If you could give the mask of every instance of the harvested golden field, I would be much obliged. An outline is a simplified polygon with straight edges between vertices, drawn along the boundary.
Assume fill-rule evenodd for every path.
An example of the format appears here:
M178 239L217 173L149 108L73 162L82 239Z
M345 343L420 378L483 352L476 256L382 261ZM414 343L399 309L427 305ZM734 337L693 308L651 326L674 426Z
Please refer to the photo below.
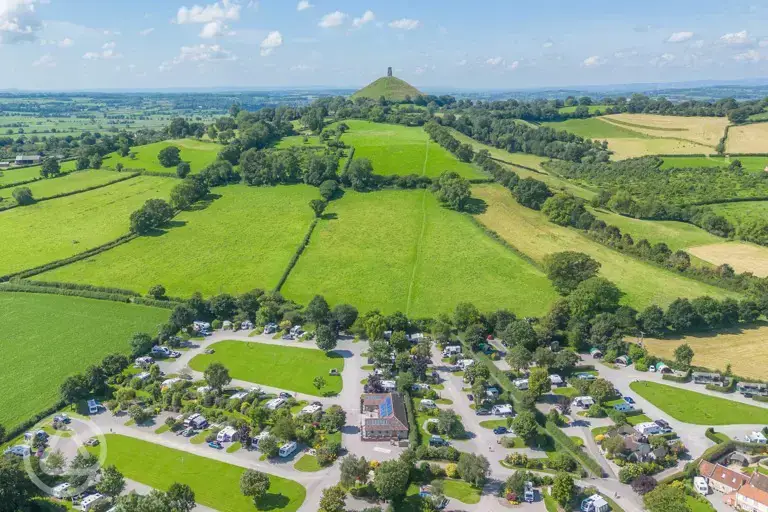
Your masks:
M724 117L689 117L623 113L613 115L603 116L601 119L649 136L664 138L677 138L708 146L715 147L724 135L726 127L729 123L728 119Z
M670 359L674 359L673 353L676 347L684 343L690 345L694 352L693 364L716 370L725 370L726 365L730 362L734 374L743 377L761 379L765 379L768 366L768 343L765 342L768 337L768 325L765 324L753 327L721 331L717 334L689 336L674 340L644 339L645 346L651 354Z
M673 155L704 154L714 153L713 147L708 146L689 141L671 138L607 138L609 150L613 151L612 160L619 160L656 154Z
M768 277L768 248L746 243L732 242L728 242L687 248L687 251L693 255L703 260L716 265L727 263L738 272L751 272L755 275L761 277Z
M768 152L768 123L758 123L742 126L732 126L729 131L726 147L727 153L764 153Z

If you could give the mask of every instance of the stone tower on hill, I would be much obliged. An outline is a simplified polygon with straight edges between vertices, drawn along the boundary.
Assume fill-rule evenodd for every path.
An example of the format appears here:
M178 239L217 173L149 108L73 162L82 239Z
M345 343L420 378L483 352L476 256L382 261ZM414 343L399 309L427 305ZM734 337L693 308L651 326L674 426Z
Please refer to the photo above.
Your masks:
M388 67L387 75L388 77L392 77L393 75L392 71L392 67Z

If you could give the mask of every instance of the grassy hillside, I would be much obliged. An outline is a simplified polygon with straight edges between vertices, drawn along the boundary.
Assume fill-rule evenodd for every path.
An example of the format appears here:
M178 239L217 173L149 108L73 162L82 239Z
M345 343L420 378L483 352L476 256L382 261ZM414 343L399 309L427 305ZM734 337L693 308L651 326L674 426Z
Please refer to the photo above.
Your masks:
M741 163L743 168L749 171L759 172L763 172L768 165L768 157L748 156L735 156L731 157L709 156L692 157L682 156L677 157L663 157L662 169L677 167L677 168L692 167L728 167L734 160L738 159Z
M114 169L117 163L122 163L125 169L139 169L156 172L163 172L175 175L176 170L175 166L168 168L162 166L158 160L158 153L163 149L169 146L177 146L180 150L180 159L190 164L192 173L196 173L215 161L223 146L213 142L200 141L193 139L179 139L177 140L168 140L142 146L131 147L131 152L136 154L134 158L130 156L122 157L115 153L110 154L104 161L104 166Z
M3 186L12 184L41 178L40 172L41 170L41 166L33 166L14 169L13 168L0 170L0 186ZM65 172L74 171L76 164L75 160L60 163L61 172Z
M85 171L70 172L62 176L55 178L40 180L23 186L30 189L34 198L39 199L70 192L107 184L111 182L125 178L127 174L122 174L111 171L101 170L89 170ZM10 204L15 203L12 194L15 187L11 188L0 189L0 201L4 204Z
M4 365L0 378L0 423L9 428L56 403L59 397L59 385L68 376L84 370L88 365L97 363L106 355L116 352L128 353L130 336L135 332L155 333L158 325L167 320L169 314L168 310L101 300L53 295L0 292L0 321L2 325L20 327L5 329L0 344Z
M358 91L352 95L352 99L361 98L367 98L375 100L379 100L382 96L391 101L404 101L408 95L411 98L423 95L420 91L406 82L396 77L381 77Z

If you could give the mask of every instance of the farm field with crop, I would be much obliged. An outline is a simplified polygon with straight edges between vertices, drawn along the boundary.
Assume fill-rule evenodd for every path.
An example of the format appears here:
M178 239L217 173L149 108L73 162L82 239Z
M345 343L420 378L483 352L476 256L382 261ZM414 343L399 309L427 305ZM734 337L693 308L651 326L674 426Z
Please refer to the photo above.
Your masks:
M688 252L702 260L706 261L715 265L729 264L737 273L746 272L750 272L759 277L768 277L768 247L760 246L748 243L730 242L720 243L689 248Z
M157 489L165 491L175 482L189 485L194 492L196 502L200 504L222 512L282 511L293 512L299 509L305 499L306 490L297 482L269 474L270 488L264 497L255 508L252 498L243 495L240 489L240 480L245 468L187 452L124 436L113 434L106 434L104 446L107 450L105 465L114 465L127 478ZM89 448L93 453L98 453L103 447Z
M341 373L344 367L344 358L333 352L326 353L315 348L299 348L253 342L233 341L222 341L209 346L215 350L214 354L199 354L190 361L190 368L202 372L214 361L220 362L229 369L232 378L315 396L339 393L342 388L342 376L330 376L329 371L335 368ZM313 384L314 377L323 377L327 385L319 390Z
M355 148L354 159L366 158L371 161L375 173L385 175L405 175L412 174L436 177L446 171L454 171L467 178L485 177L483 173L471 163L461 162L438 144L429 140L427 133L421 128L356 120L349 120L345 123L351 128L341 137L344 143Z
M66 258L111 241L129 232L129 215L149 199L156 198L167 199L171 189L178 181L165 178L141 176L95 190L13 209L0 213L0 227L5 245L0 263L0 275L17 272L35 267L60 259Z
M674 167L678 168L691 167L727 167L735 160L739 160L742 164L743 168L750 171L763 172L768 163L768 157L742 156L725 157L713 156L702 156L696 157L680 156L678 157L663 157L662 169L670 168Z
M192 139L178 139L176 140L168 140L142 146L131 147L130 151L136 154L134 159L129 156L123 157L116 153L109 154L104 161L104 166L114 169L117 164L121 163L126 170L137 169L172 174L176 174L176 166L168 168L162 166L158 160L158 153L163 149L170 146L179 147L181 160L190 163L191 173L197 173L215 161L223 146L213 142L200 141Z
M173 219L174 226L158 236L144 236L88 259L43 274L36 279L74 282L134 289L143 293L157 283L163 284L171 296L187 296L198 290L206 296L221 293L242 293L257 287L270 289L275 286L308 229L313 216L307 202L320 196L315 188L307 186L250 187L243 185L232 185L213 190L220 196L202 210L182 212ZM156 178L174 184L175 180Z
M768 335L768 325L764 324L724 330L715 333L705 333L673 339L662 339L644 338L644 344L650 353L657 356L672 359L675 348L684 343L690 345L694 352L693 364L715 370L725 371L726 364L730 363L734 374L742 377L760 379L765 379L765 369L768 365L768 347L765 342Z
M600 119L619 126L648 136L660 138L679 138L714 148L723 136L729 123L727 117L692 117L621 113L601 117Z
M127 175L104 170L89 170L85 171L72 172L59 177L40 180L22 186L30 189L35 199L40 199L97 186L105 185L115 181L125 179ZM0 189L0 200L5 204L11 204L15 203L12 193L15 188Z
M7 328L0 342L0 349L3 354L4 370L0 374L0 423L9 428L55 404L59 398L59 384L68 376L84 370L88 365L98 363L106 355L117 352L128 353L130 349L130 336L136 332L154 333L158 325L167 320L170 311L151 307L77 297L41 294L0 292L0 320L5 326L17 325L25 328Z
M0 186L5 186L36 179L42 179L40 173L41 165L19 168L0 169ZM59 163L62 172L74 171L76 162L73 160Z
M729 130L728 138L726 144L726 151L729 153L768 153L768 123L763 122L759 123L737 126L732 126Z
M477 219L523 253L540 263L546 255L567 250L582 252L589 255L601 264L600 275L615 283L625 293L622 302L641 309L653 304L664 306L679 297L694 297L706 295L720 298L737 295L718 288L695 281L635 259L603 246L575 230L559 226L548 221L543 214L519 205L509 191L499 185L477 185L472 188L473 196L485 201L488 206L486 213L477 215Z
M366 194L347 192L341 200L331 203L329 210L336 218L321 221L312 236L312 240L281 291L290 298L306 304L315 294L323 294L331 304L350 302L363 311L379 309L384 313L402 311L414 318L452 311L458 302L473 302L479 309L506 307L521 315L531 316L544 313L556 296L547 278L534 267L514 253L491 239L461 214L442 208L430 191L382 191Z

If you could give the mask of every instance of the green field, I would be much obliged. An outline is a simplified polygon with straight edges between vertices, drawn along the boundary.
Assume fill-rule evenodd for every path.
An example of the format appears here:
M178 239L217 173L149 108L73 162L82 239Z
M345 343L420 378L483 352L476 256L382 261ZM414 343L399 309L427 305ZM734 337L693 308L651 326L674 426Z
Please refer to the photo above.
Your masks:
M215 354L199 354L190 361L190 368L203 372L211 362L218 361L225 365L234 379L245 381L316 396L339 393L342 388L342 378L338 376L330 376L329 371L334 368L341 372L344 367L344 359L333 351L327 354L317 349L288 347L277 345L237 341L222 341L209 346L215 350ZM322 376L326 381L326 386L319 390L313 386L313 378Z
M3 234L4 249L0 264L0 275L32 268L60 259L69 257L113 240L129 232L129 216L147 200L153 198L167 198L171 188L178 182L164 178L142 176L92 191L14 209L0 213L0 230Z
M558 130L565 130L585 138L596 139L625 138L653 138L639 132L614 124L606 122L598 118L587 118L585 119L571 119L560 122L552 122L542 123L542 126L546 126Z
M420 91L406 82L394 76L388 76L380 78L369 84L352 95L352 99L361 98L366 98L378 101L382 96L391 101L402 101L409 97L412 99L422 95Z
M275 148L280 149L285 149L295 147L325 147L325 143L316 135L308 135L305 142L305 135L295 135L293 136L283 137L275 144Z
M441 207L430 191L387 191L364 194L349 192L328 207L337 218L320 221L310 243L282 289L286 296L304 304L316 294L323 294L331 304L350 302L363 311L378 309L385 313L401 311L412 317L429 316L452 311L458 302L473 302L481 311L508 307L520 315L535 316L545 312L556 296L547 278L534 267L514 253L493 240L461 214Z
M196 502L222 512L251 512L255 510L264 511L268 510L292 512L297 510L305 500L306 492L303 486L294 481L270 475L270 488L265 498L255 508L252 499L243 495L240 490L240 479L246 468L221 462L201 456L136 439L114 434L106 434L104 445L107 449L105 465L115 465L127 478L164 491L176 482L189 485L195 493ZM101 447L90 449L97 454Z
M250 187L243 185L234 185L214 190L222 196L201 211L181 212L173 221L179 225L158 236L142 237L93 257L41 275L38 279L118 286L144 292L159 282L174 296L186 296L198 291L206 295L222 293L242 293L257 287L270 289L275 286L308 229L313 215L307 203L318 196L317 189L308 186ZM153 178L164 181L175 181L161 178Z
M475 487L468 483L461 480L445 479L440 479L444 487L444 493L446 497L454 499L466 504L476 504L480 501L483 489ZM419 486L415 484L411 484L408 489L407 496L413 496L418 495L420 490Z
M23 186L30 189L35 199L41 199L60 194L72 192L96 186L105 185L111 182L125 178L127 175L104 170L89 170L85 171L72 172L60 177L42 180L37 181ZM12 194L14 188L0 189L0 203L15 203Z
M54 295L0 292L0 324L5 325L4 334L0 339L0 351L3 355L3 370L0 374L0 423L9 428L55 404L59 398L59 385L67 376L84 370L88 365L98 363L105 355L116 352L128 352L130 336L135 332L156 332L157 326L168 319L168 310L100 300Z
M768 408L754 406L726 399L703 394L688 390L647 381L635 381L629 385L632 390L677 420L687 423L703 425L758 424L768 424Z
M126 170L137 169L175 174L176 167L167 168L162 166L157 159L159 151L169 146L179 147L181 160L190 163L192 173L196 173L215 161L223 146L213 142L200 141L193 139L179 139L177 140L168 140L142 146L131 147L130 151L136 154L134 159L129 156L121 157L116 153L110 154L104 161L104 166L114 169L117 163L122 163Z
M34 179L41 178L40 171L42 166L33 166L15 169L0 169L0 186L9 185ZM60 167L62 172L68 172L75 169L76 162L72 160L65 162L61 162Z
M677 167L677 168L692 167L726 167L730 165L733 160L739 160L742 164L743 168L750 171L763 172L768 164L768 157L744 156L721 157L715 156L704 157L706 156L694 157L681 156L677 157L663 157L662 169Z
M747 201L745 202L739 202L718 204L710 206L715 213L725 217L734 224L737 225L748 219L760 217L764 218L768 218L768 201Z
M604 111L610 106L608 105L588 105L587 108L590 114L602 113ZM567 114L574 113L579 106L567 106L565 107L561 107L558 111L562 114Z
M541 262L546 255L567 250L583 252L601 263L600 275L615 283L625 294L621 302L642 310L653 303L663 307L680 297L696 297L706 295L721 298L738 295L681 276L675 273L622 254L591 240L576 230L559 226L551 222L541 213L519 205L509 191L498 185L479 185L473 187L472 195L488 203L488 210L476 218L533 260Z
M355 148L354 159L366 158L371 161L375 173L385 175L405 175L414 174L435 177L446 171L454 171L467 178L486 177L483 173L472 164L459 161L449 152L431 140L422 128L355 120L344 121L351 128L341 137L344 143Z

